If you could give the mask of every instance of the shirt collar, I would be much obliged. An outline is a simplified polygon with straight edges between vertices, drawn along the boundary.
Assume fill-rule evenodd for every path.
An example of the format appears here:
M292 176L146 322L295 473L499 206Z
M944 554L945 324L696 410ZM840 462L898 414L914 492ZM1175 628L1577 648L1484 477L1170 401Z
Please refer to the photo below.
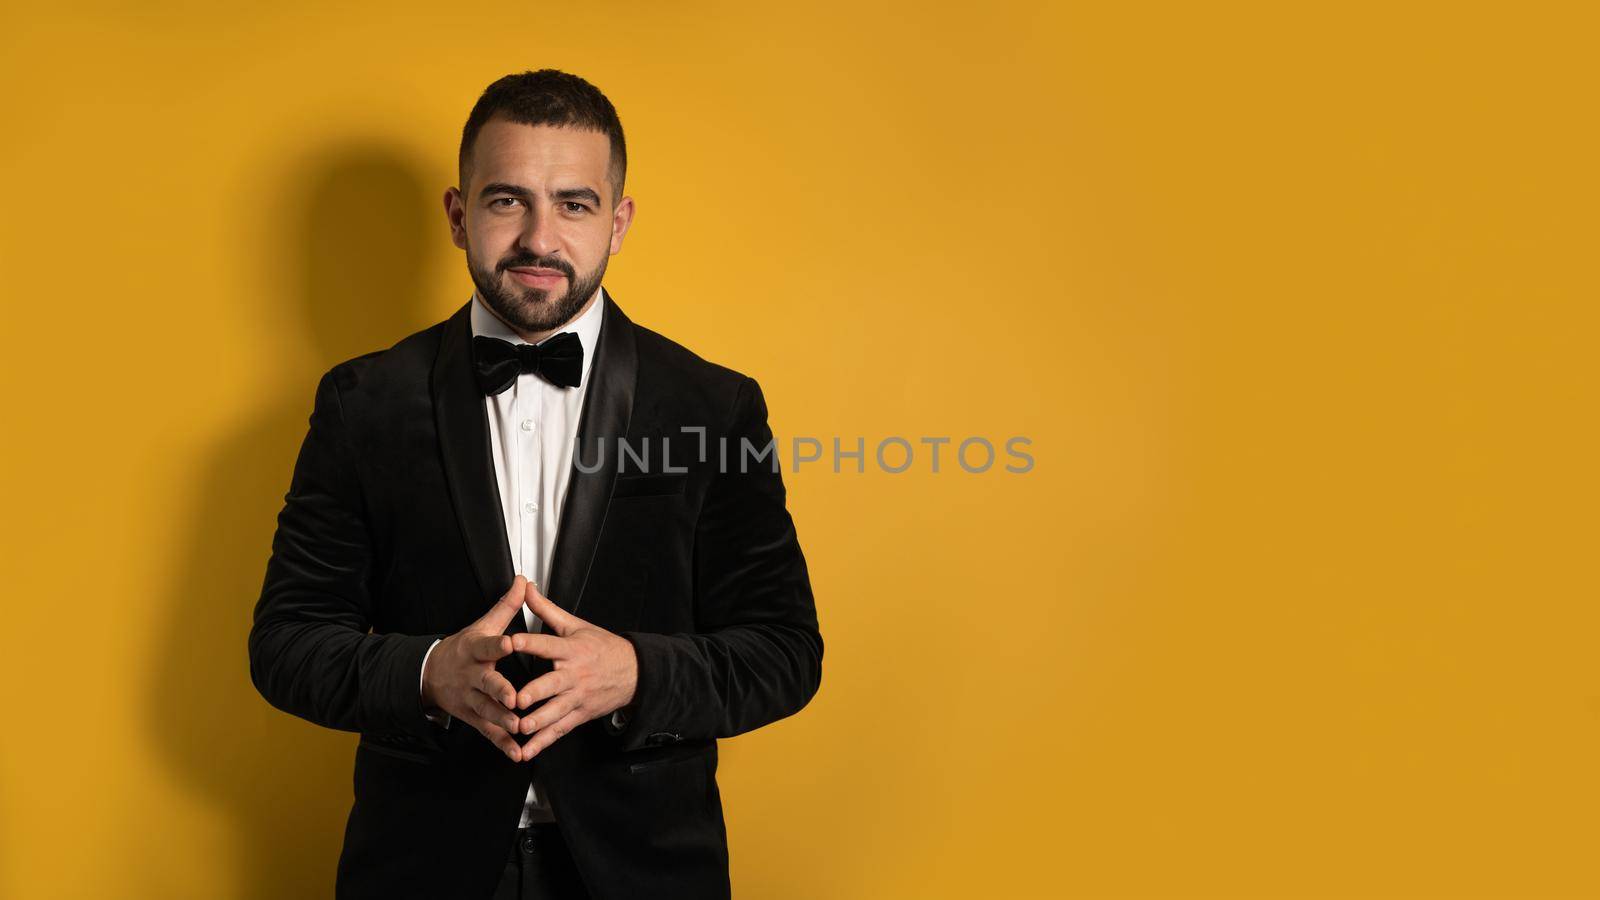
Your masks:
M582 373L579 387L586 386L598 343L598 337L603 319L602 307L606 300L602 287L597 287L594 302L590 303L588 309L550 335L571 332L577 333L583 348ZM525 344L529 343L492 313L475 290L470 313L470 320L473 337L481 335L500 339L515 344Z

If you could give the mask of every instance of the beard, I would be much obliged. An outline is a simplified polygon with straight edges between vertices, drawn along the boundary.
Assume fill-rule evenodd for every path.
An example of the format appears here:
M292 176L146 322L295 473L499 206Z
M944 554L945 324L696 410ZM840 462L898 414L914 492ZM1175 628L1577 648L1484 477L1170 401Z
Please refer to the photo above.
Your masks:
M594 271L579 278L570 264L561 259L514 256L502 261L493 272L475 264L469 249L468 256L469 272L480 297L501 319L520 332L532 333L553 330L574 318L597 289L605 272L608 258L604 255ZM507 269L524 267L536 267L562 271L568 288L559 295L551 298L549 289L524 286L511 280Z

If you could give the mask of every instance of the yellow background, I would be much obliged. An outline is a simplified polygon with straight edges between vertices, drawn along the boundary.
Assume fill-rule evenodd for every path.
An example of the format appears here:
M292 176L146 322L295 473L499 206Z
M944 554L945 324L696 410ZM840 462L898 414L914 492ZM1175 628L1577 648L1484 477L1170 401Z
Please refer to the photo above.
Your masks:
M7 897L296 897L328 894L348 803L353 739L272 711L249 686L244 635L318 374L445 317L472 291L438 198L453 181L459 131L479 91L502 74L550 65L584 75L614 99L627 132L638 216L606 283L632 318L762 382L779 436L1032 438L1033 472L833 473L826 463L785 474L827 641L822 690L802 714L722 744L735 895L746 897L1600 897L1600 664L1596 657L1596 23L1579 4L594 4L268 3L126 2L0 12L5 376L0 895Z

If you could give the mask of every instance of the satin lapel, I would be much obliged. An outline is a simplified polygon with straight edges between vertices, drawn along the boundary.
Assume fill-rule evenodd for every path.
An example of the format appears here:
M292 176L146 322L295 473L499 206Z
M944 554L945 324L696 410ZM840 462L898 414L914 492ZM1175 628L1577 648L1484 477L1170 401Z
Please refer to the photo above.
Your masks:
M473 620L484 614L511 584L514 572L493 464L484 394L474 381L471 347L470 301L448 320L431 376L431 388L444 471L471 565L480 589L480 597L460 599Z
M619 444L628 432L635 396L638 362L635 327L608 292L604 292L604 313L574 450L574 460L558 528L547 595L554 603L577 615L616 477Z

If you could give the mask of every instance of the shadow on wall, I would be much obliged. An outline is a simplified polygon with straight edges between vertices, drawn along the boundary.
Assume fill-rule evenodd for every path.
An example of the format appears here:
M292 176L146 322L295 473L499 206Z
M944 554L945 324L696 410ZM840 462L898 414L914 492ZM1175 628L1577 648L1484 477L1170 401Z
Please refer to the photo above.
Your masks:
M274 709L257 693L250 681L246 641L296 454L307 429L315 385L321 374L343 359L383 347L429 324L425 266L445 228L440 207L430 206L423 174L399 155L379 147L345 147L307 161L305 178L293 181L299 207L286 218L293 230L281 243L301 273L292 299L299 316L274 317L303 332L282 335L286 347L304 344L315 371L286 363L276 383L262 394L238 398L249 412L244 427L220 440L199 472L198 507L190 511L167 607L170 611L148 716L161 753L183 785L213 807L235 831L238 884L233 896L255 898L330 896L351 795L355 735L324 729Z

